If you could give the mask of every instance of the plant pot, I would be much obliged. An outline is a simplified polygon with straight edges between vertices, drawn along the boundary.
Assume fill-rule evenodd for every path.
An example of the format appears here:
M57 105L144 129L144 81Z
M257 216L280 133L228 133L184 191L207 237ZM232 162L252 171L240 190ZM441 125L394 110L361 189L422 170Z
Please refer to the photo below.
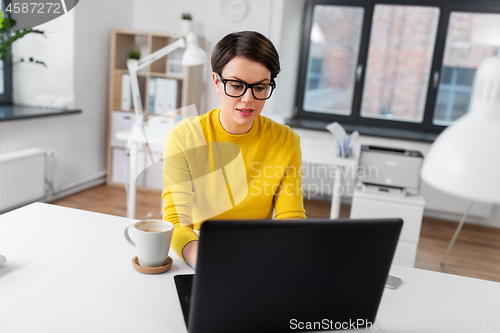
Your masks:
M128 67L128 63L131 62L137 62L138 60L139 59L128 58L127 61L127 69ZM143 68L145 69L138 70L140 71L144 71L147 69Z
M131 62L138 61L137 59L129 58L127 60L127 66L128 68L128 64Z
M192 20L181 19L181 31L184 32L191 32L192 30Z

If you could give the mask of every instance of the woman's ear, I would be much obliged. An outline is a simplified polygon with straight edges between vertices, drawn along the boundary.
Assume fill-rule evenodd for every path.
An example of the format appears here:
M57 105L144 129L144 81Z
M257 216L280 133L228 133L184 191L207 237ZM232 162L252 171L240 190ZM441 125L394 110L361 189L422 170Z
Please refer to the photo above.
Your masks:
M218 80L217 75L216 73L212 73L212 77L213 79L214 85L218 94L222 93L221 92L221 85L222 83Z

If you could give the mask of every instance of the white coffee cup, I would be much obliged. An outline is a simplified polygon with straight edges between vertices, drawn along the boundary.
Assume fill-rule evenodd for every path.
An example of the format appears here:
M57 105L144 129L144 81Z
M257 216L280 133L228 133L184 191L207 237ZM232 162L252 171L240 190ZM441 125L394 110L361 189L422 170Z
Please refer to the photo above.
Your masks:
M174 226L172 223L161 220L143 220L127 227L124 231L125 237L128 242L137 249L138 262L141 267L159 267L163 266L167 263L169 250ZM133 228L133 241L129 234L130 228Z

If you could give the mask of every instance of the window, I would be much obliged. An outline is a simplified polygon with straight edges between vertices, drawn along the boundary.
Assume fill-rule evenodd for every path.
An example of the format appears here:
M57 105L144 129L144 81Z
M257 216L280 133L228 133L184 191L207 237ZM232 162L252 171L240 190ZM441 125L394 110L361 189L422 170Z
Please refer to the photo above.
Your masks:
M464 0L309 0L306 8L297 97L297 118L304 120L337 121L345 125L384 129L395 129L423 133L438 133L469 110L475 72L483 60L499 53L500 43L500 1L477 0L473 2Z
M310 42L304 103L304 110L326 113L347 115L351 113L352 101L355 80L356 60L358 56L364 8L354 7L327 6L319 5L314 7L313 22L310 34Z
M423 117L432 57L436 36L439 11L438 7L427 7L403 5L380 5L375 5L370 39L361 108L361 116L365 117L412 122L421 122Z
M500 14L456 12L451 12L448 28L444 54L442 61L441 75L434 112L433 123L440 125L447 126L464 114L468 112L472 91L474 75L481 62L487 58L498 54L500 43Z

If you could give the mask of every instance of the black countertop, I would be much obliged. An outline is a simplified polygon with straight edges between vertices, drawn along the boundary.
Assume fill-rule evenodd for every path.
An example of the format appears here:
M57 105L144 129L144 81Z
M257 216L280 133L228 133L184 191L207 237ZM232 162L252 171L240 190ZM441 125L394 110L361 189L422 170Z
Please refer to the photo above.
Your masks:
M11 105L0 105L0 121L27 119L31 118L52 116L72 114L81 113L82 111L78 109L69 109L38 107L29 106Z

